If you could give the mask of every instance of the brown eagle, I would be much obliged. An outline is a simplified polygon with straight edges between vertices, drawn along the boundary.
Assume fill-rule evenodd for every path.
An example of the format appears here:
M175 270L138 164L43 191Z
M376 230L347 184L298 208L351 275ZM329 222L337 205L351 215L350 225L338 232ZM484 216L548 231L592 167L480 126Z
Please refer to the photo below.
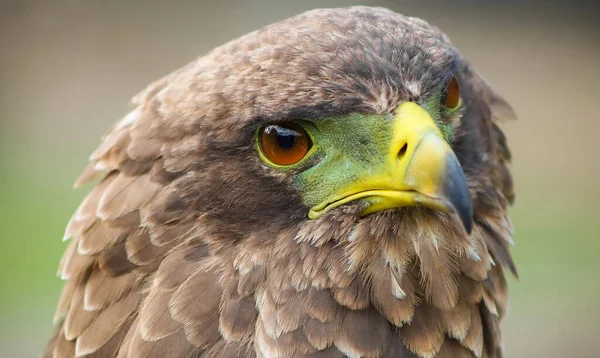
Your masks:
M512 231L506 207L513 199L509 149L496 120L513 115L509 107L459 54L444 34L424 21L375 7L314 10L263 28L224 45L153 84L134 99L135 108L109 131L76 185L100 179L69 222L65 236L71 240L60 265L59 274L66 282L55 316L59 326L45 353L45 357L402 357L502 357L499 323L507 307L507 288L503 267L516 271L508 250Z

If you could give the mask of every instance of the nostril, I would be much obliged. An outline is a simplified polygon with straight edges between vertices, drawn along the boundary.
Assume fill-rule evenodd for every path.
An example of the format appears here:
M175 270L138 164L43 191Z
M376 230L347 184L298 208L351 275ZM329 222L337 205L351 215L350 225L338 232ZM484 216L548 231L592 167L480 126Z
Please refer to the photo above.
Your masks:
M402 160L407 151L407 144L405 143L399 151L397 155L397 157L398 161Z

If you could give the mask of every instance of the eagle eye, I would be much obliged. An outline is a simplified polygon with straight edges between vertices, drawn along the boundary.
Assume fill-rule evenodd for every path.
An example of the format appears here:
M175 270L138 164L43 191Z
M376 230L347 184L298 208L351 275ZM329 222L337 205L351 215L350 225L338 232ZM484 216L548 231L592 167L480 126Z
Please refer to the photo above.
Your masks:
M283 166L291 165L296 163L306 156L312 146L311 139L305 130L298 124L292 122L283 124L270 124L259 129L258 136L258 142L261 151L265 158L273 164Z
M442 95L440 103L445 107L451 109L455 109L460 103L460 89L459 84L455 76L453 76L447 85Z

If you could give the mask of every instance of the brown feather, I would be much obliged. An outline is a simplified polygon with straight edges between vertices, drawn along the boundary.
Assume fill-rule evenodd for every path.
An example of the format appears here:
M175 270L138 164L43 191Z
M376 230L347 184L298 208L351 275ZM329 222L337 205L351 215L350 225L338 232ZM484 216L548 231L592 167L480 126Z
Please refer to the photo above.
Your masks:
M132 272L118 276L112 276L97 268L94 268L85 286L84 307L90 310L98 310L106 307L117 301L136 288L142 278L136 273Z
M249 339L253 332L257 314L253 297L245 297L243 298L239 297L229 297L223 300L220 317L219 325L220 331L224 338L229 341L239 341Z
M436 356L436 358L473 358L476 356L472 352L462 346L456 341L452 339L447 339L442 346L440 350Z
M152 161L156 159L160 156L162 146L164 145L163 141L156 138L149 138L141 140L132 140L127 148L127 155L132 159L141 162L145 162Z
M440 310L442 324L447 335L452 338L460 340L465 338L471 325L471 319L472 305L462 299L460 299L456 306L450 310Z
M155 246L151 242L148 230L143 228L128 236L125 242L125 247L127 259L134 264L139 266L148 265L162 259L167 253L170 248L171 250L171 245Z
M256 354L254 351L252 346L248 344L228 343L224 341L221 341L206 350L198 357L203 358L256 358Z
M372 277L371 300L375 308L392 323L399 327L412 319L414 313L415 299L412 280L410 274L405 274L401 277L392 274L392 270L389 266L383 269L374 268L371 273ZM397 292L401 292L402 294L400 299ZM402 282L397 282L398 277Z
M356 276L356 269L350 269L348 266L348 260L343 250L333 250L329 256L327 266L327 270L328 276L332 282L334 282L336 287L345 287L351 284Z
M425 302L421 302L416 308L413 320L399 329L403 341L407 348L423 357L434 357L441 347L445 340L444 335L442 319L438 309Z
M218 312L223 290L218 281L218 276L213 272L201 269L199 269L188 278L174 294L169 304L169 309L173 318L186 326L194 326L205 321L209 317L213 318L215 313ZM200 291L203 295L203 299L199 301L197 296ZM215 319L218 321L218 315Z
M508 306L508 291L507 283L502 270L499 266L494 266L490 272L488 278L484 283L485 287L490 293L493 297L496 303L500 315L502 315L506 310Z
M270 336L276 338L286 333L299 329L308 318L304 310L298 309L299 305L300 297L295 297L293 301L288 301L284 303L277 303L269 291L264 291L258 293L256 304L259 310L259 314L263 319L262 324L266 333Z
M97 220L79 239L78 243L77 252L81 255L94 255L111 246L121 239L123 239L128 234L129 229L125 227L113 226L109 222Z
M176 221L156 227L150 227L150 236L152 244L159 246L169 245L175 241L182 242L198 236L198 229L195 222L191 220L186 221Z
M483 298L483 294L484 288L482 282L475 281L468 277L464 275L460 277L459 288L459 293L460 297L462 297L468 302L472 304L476 304L480 302Z
M472 306L470 315L471 321L469 329L467 334L464 339L460 339L460 343L474 353L475 356L479 358L482 356L483 348L483 329L482 324L481 315L477 306Z
M97 216L104 220L112 220L132 212L148 202L155 194L159 189L159 185L151 181L149 175L144 175L132 177L120 174L107 187L98 204Z
M121 328L130 318L139 303L141 297L137 294L133 293L119 301L102 311L86 329L78 336L76 344L76 356L82 356L96 352L100 349L112 338L119 332Z
M339 335L340 323L336 320L327 322L323 322L316 319L309 319L303 327L304 333L311 345L312 345L319 350L323 350L332 345L335 339Z
M335 340L335 346L346 355L351 356L377 357L385 352L389 343L391 336L391 325L373 309L365 310L348 310L345 315L339 328L338 335Z
M138 329L138 333L142 340L151 342L158 341L175 333L182 330L183 326L181 323L173 319L169 310L169 306L173 293L168 291L167 292L154 288L146 298L140 309L140 317Z
M86 184L95 180L102 174L104 174L107 172L107 168L95 161L90 163L86 167L76 179L73 185L74 188L80 188Z
M419 261L420 275L421 281L425 288L425 298L435 306L444 309L451 309L456 304L458 297L458 271L457 254L449 247L448 238L438 237L436 232L432 232L419 238L413 242L415 251Z
M101 145L94 151L90 157L90 161L96 161L105 157L109 155L109 153L122 150L130 141L129 130L125 130L116 123L111 129L103 138ZM134 112L130 113L133 114Z
M74 240L68 245L70 246L67 250L63 258L62 265L62 269L60 273L61 278L64 280L75 278L88 270L95 264L97 259L94 256L82 255L77 252L77 248L79 244L79 240Z
M239 275L237 291L238 295L242 297L246 297L254 293L259 286L261 284L265 281L266 271L264 265L259 265L253 267L249 272L243 273Z
M172 334L168 335L161 339L154 341L144 341L139 334L135 335L129 347L126 358L163 358L167 357L172 358L185 358L193 356L194 352L199 352L199 349L190 344L186 338L183 329L182 329Z
M192 253L199 251L206 253L205 247L187 247L185 248L181 248L170 253L161 263L156 273L153 283L154 285L162 290L171 291L178 289L192 274L198 270L199 266L196 260L191 260L185 259Z
M496 305L496 302L488 290L484 290L483 293L483 302L490 313L496 316L500 316Z
M477 254L477 260L466 255L462 255L459 260L460 268L461 272L470 278L477 281L481 281L487 278L488 272L491 267L491 262L490 258L482 231L478 225L474 225L472 234L473 242L473 248Z
M84 306L84 297L85 287L81 283L75 290L73 294L68 312L63 323L64 337L68 340L73 340L83 333L88 326L97 318L101 311L96 311L86 310Z
M177 224L189 215L188 209L193 206L193 201L198 199L187 198L183 196L183 192L178 191L177 184L180 182L191 179L190 176L196 173L188 173L187 176L181 177L169 186L161 188L145 206L141 208L142 223L152 229L161 230L163 225L175 223ZM159 236L151 233L153 237Z
M218 311L214 311L204 317L205 321L190 325L186 325L184 328L186 337L189 342L196 347L204 349L208 348L218 342L222 337L219 332L219 322Z
M96 216L98 204L106 188L110 185L117 175L116 173L111 173L103 178L91 191L82 202L69 222L65 231L64 239L68 239L74 236L79 236L93 224L97 217Z
M273 337L266 332L262 323L261 316L258 317L254 342L256 348L259 353L259 356L273 356L290 357L301 353L305 354L309 353L312 354L318 352L315 348L311 346L304 335L301 330L293 332L288 332L276 337Z
M303 299L303 308L309 317L316 319L322 322L330 321L335 319L343 309L334 299L331 292L328 290L319 290L311 288Z
M487 305L481 304L479 306L479 311L481 315L481 319L483 330L483 338L485 350L489 357L502 357L502 348L500 331L499 322L499 317L491 312L487 309Z
M124 274L132 270L136 267L128 258L125 246L126 244L126 240L122 240L113 246L102 251L98 257L98 268L110 276L116 276Z
M504 230L500 229L498 225L494 225L493 222L489 220L482 224L482 226L487 246L491 254L499 264L507 266L515 277L518 277L517 269L508 250L508 245L512 242L510 238L510 233L512 232L512 228L505 228Z
M395 330L393 333L390 343L386 351L382 356L382 358L419 358L419 356L412 352L403 344L402 339L398 336L398 332Z
M204 144L204 140L203 136L193 135L195 136L187 136L179 138L177 141L171 143L168 153L163 146L164 168L170 172L187 172L196 162L198 157L202 155L201 151Z
M117 163L117 167L120 173L126 176L130 177L137 176L141 176L150 172L154 165L154 162L141 162L134 160L128 156L126 152L122 152L119 158ZM146 176L150 179L150 174Z
M138 333L139 321L139 314L136 314L132 321L131 326L130 324L128 328L126 323L122 329L127 327L127 331L121 340L117 355L115 356L118 358L127 358L131 346L134 339Z
M105 343L97 350L95 352L85 356L87 358L97 358L116 357L122 345L124 339L127 334L131 329L132 320L130 319L124 323L118 331Z
M338 349L334 347L331 347L324 350L316 351L318 352L313 352L306 354L298 354L297 357L302 358L342 358L345 356Z
M370 302L369 291L362 279L357 275L348 286L333 289L333 297L338 303L347 307L353 310L360 310L369 307Z
M65 284L61 293L57 306L53 320L55 324L61 321L68 311L75 290L77 286L81 284L78 280L74 279L69 279Z
M185 173L181 172L171 172L167 171L164 167L164 159L160 158L155 161L153 166L149 174L152 181L161 185L167 185L171 183L180 177Z
M75 342L73 341L67 340L62 332L64 330L60 329L61 334L56 338L54 347L52 351L54 358L75 357Z

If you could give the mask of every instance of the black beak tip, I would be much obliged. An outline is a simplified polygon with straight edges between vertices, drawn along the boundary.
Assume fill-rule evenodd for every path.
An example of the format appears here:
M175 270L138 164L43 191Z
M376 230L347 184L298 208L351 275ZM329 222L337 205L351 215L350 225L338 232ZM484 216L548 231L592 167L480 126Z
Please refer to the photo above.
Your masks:
M458 214L463 225L468 235L469 234L470 235L472 231L473 220L472 219L472 214L466 214L458 212Z
M473 221L473 212L472 203L465 176L459 163L453 156L446 161L446 166L447 170L446 175L446 179L444 185L444 193L447 199L460 219L466 232L470 235L472 231Z

